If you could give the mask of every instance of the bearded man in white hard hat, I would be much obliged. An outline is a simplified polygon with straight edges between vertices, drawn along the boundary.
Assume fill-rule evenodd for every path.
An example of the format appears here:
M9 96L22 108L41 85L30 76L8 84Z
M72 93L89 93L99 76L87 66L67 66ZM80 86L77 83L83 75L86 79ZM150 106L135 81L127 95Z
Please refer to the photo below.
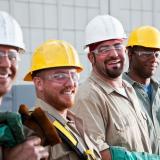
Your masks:
M89 22L85 30L86 41L84 46L89 48L88 57L92 65L92 72L88 79L80 86L78 92L76 96L75 103L73 110L76 114L82 117L85 122L86 129L89 136L92 141L98 148L104 160L112 157L109 150L109 146L120 146L125 148L129 151L147 152L152 153L145 115L141 109L135 92L131 85L130 85L125 81L122 80L122 74L125 62L125 50L124 43L126 36L122 25L119 20L109 15L101 15L97 16Z
M0 160L39 160L42 158L47 158L48 156L48 152L44 150L46 149L44 147L40 146L41 140L37 137L33 137L28 140L25 140L25 135L23 135L23 130L21 120L19 115L15 113L11 113L7 112L4 113L0 112ZM20 52L24 52L25 50L21 28L20 27L16 20L6 13L1 11L0 14L0 102L2 101L3 95L5 95L11 88L17 72L19 56ZM8 140L9 137L9 142Z

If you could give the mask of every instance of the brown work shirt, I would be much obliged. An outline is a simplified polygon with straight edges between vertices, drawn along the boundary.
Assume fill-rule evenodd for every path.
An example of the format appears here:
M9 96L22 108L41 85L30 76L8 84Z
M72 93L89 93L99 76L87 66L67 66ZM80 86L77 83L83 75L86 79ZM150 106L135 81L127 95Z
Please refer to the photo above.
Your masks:
M0 160L3 160L2 147L0 145Z
M57 111L56 109L43 101L37 98L36 107L40 107L45 111L47 112L62 124L65 126L67 125L68 126L67 128L78 140L79 138L79 143L81 143L84 148L90 149L94 151L96 158L96 160L100 160L100 156L101 157L98 150L89 139L87 135L85 134L83 125L83 121L79 118L77 117L70 111L67 112L67 118L70 120L65 120ZM62 144L58 144L52 147L50 145L49 150L50 155L49 159L52 160L80 160L80 159L76 154L76 153L69 148L65 143L60 143ZM93 160L90 156L89 159L89 160Z
M145 115L139 106L139 103L135 92L131 85L124 81L123 80L123 85L126 94L122 94L122 93L116 90L111 86L92 72L91 76L82 84L80 86L78 92L76 96L75 106L73 107L73 111L79 116L83 118L85 126L87 133L94 144L98 147L99 151L102 151L110 147L110 145L115 146L121 146L126 148L131 151L137 151L141 152L145 151L151 153L151 146L147 126L146 119Z

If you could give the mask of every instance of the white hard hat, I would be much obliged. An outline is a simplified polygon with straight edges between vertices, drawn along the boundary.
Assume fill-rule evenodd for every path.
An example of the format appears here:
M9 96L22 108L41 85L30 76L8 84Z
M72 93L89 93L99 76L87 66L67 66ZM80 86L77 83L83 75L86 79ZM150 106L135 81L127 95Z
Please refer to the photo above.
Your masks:
M23 37L22 30L20 26L14 18L12 17L7 13L3 11L0 11L0 45L6 45L10 46L17 47L22 50L25 51L25 46L23 42Z
M105 40L116 39L123 39L127 38L122 25L120 21L113 17L109 15L101 15L97 16L89 22L85 30L85 47L89 45L90 44L103 41Z

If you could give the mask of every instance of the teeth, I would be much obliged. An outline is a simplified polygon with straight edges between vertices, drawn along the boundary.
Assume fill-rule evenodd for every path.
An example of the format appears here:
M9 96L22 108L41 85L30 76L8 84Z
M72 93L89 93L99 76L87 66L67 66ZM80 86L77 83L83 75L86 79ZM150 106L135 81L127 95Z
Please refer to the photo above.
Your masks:
M121 61L119 60L115 61L110 62L112 63L117 63Z
M110 60L108 63L112 64L119 63L121 61L118 59L114 60Z
M69 95L71 95L73 93L70 91L66 92L64 92L64 94Z
M5 75L0 74L0 78L6 78L10 75L6 74L3 74Z

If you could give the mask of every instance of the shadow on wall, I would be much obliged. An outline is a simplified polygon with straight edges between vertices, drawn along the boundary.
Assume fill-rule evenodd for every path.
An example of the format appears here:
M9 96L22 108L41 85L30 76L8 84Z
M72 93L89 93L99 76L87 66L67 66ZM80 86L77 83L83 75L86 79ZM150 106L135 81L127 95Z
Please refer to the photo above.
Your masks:
M19 108L20 104L25 104L29 106L27 107L31 107L30 108L34 106L35 104L35 98L36 98L34 85L32 84L21 84L19 85L13 85L12 89L9 93L5 95L2 101L2 105L0 106L0 110L3 111L12 111L16 112Z

